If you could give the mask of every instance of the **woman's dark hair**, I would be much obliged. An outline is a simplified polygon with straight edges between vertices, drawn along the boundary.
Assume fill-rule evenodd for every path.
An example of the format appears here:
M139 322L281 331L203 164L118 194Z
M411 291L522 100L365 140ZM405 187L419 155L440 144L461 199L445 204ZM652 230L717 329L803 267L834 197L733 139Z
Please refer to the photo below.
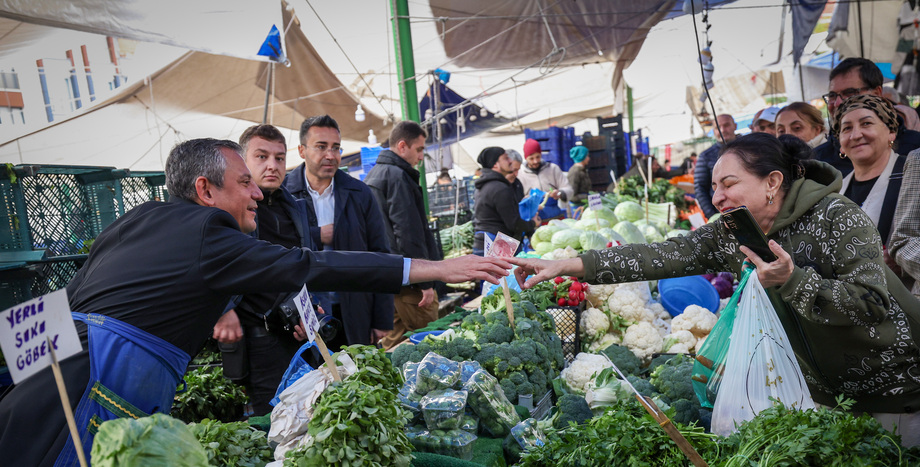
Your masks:
M764 178L774 171L778 171L784 176L781 188L784 192L790 188L793 181L804 176L804 167L800 161L811 159L813 155L812 150L803 140L791 135L783 135L778 138L766 133L753 133L737 138L723 147L720 156L730 152L736 154L746 170L759 177Z

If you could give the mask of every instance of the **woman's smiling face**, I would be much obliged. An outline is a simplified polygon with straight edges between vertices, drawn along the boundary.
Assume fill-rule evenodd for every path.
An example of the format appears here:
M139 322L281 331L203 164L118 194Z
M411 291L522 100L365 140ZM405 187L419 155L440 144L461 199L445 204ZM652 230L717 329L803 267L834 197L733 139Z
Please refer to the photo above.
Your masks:
M854 165L870 166L888 154L890 150L890 142L895 139L895 133L891 132L874 111L864 108L856 108L845 114L842 118L840 124L839 138L841 147L841 152L851 159Z

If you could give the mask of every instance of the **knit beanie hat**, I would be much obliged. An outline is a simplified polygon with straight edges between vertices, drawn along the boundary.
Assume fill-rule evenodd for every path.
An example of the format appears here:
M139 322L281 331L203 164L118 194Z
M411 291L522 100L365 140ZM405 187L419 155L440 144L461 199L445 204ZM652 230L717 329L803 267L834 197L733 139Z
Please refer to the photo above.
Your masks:
M523 149L523 155L525 158L529 156L534 153L541 152L541 147L539 142L533 139L527 139L524 144Z
M505 154L505 149L498 147L488 147L483 149L479 155L477 161L483 168L490 169L494 166L499 159L502 154Z
M589 151L585 146L573 146L570 151L570 157L575 163L579 163L585 159L588 155Z

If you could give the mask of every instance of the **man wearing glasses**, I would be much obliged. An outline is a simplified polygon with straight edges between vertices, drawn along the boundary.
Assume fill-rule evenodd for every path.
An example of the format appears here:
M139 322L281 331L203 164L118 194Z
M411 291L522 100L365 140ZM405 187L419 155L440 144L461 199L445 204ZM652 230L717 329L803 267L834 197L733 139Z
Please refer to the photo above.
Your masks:
M848 98L862 94L882 95L883 76L875 63L868 59L851 57L842 61L834 68L830 74L829 92L822 96L827 104L829 120L833 126L834 116L837 108ZM814 149L816 159L829 163L836 168L845 176L853 170L852 162L840 153L839 141L833 135L831 131L826 142ZM900 125L893 149L899 154L906 155L911 151L920 147L920 132L906 129L900 117L898 117Z
M386 253L390 251L382 216L371 191L366 185L339 169L342 153L340 132L336 121L328 115L309 117L301 124L299 154L305 161L286 176L284 186L296 197L307 202L311 235L318 249L344 251L365 251ZM336 337L329 347L337 351L338 346L356 344L375 344L393 328L394 304L392 295L357 292L346 293L327 292L315 294L324 308L343 323L345 335Z

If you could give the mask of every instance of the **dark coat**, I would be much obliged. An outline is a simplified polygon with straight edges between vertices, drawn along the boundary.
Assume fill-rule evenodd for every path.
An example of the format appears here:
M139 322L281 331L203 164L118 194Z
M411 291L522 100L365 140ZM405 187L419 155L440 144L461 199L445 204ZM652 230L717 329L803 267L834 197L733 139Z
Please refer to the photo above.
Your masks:
M371 290L395 294L402 287L403 259L397 256L373 253L315 252L300 248L289 249L254 239L243 233L234 218L225 211L173 198L169 203L147 202L135 208L114 222L96 238L86 262L66 288L72 311L111 316L169 342L192 356L199 352L232 295L267 291L280 293L298 290L305 282L311 290ZM50 368L46 368L19 384L0 401L0 452L5 453L4 465L40 465L42 458L53 461L69 435L57 392ZM72 405L77 405L89 379L87 353L83 352L60 362ZM86 325L77 326L86 345Z
M333 239L332 248L337 251L367 251L385 253L390 252L382 215L369 188L360 181L339 170L334 174L334 201L335 205ZM393 295L356 292L338 294L341 305L342 316L348 344L370 344L370 329L392 330L394 315ZM305 164L301 164L286 176L284 184L293 195L303 200L307 205L312 240L317 245L321 245L320 228L317 224L312 198L307 190L307 184L304 174Z
M419 183L421 174L396 154L389 150L382 150L379 155L376 164L365 177L365 182L373 194L382 213L391 252L406 257L433 260L441 260L442 253L430 228L423 201L422 188ZM416 285L421 289L433 288L434 284L429 282Z
M522 239L522 233L528 235L534 231L535 227L533 221L521 219L513 187L503 175L490 169L483 169L481 177L475 181L476 190L475 194L473 228L474 232L480 231L495 234L502 232L519 240ZM484 243L482 235L475 235L473 249L478 250L483 249Z

